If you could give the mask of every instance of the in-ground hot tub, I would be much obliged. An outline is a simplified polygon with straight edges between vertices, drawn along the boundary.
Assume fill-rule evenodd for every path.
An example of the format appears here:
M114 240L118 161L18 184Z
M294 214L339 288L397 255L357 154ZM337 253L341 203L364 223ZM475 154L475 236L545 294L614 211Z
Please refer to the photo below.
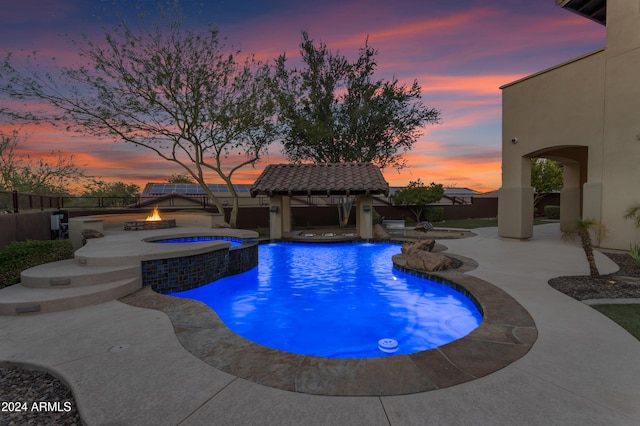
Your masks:
M146 260L142 260L142 281L144 286L150 286L155 291L162 294L196 288L227 276L234 275L250 270L258 265L258 247L257 234L248 236L249 231L241 231L234 236L234 230L229 230L222 235L213 232L209 235L205 232L198 234L159 235L144 239L144 243L156 243L164 245L191 247L202 247L194 252L193 249L181 256L179 249L173 256Z
M189 236L185 237L175 237L164 239L160 239L148 240L151 242L165 244L195 243L213 241L225 241L230 242L232 247L235 247L244 244L244 241L241 239L229 237L213 236Z

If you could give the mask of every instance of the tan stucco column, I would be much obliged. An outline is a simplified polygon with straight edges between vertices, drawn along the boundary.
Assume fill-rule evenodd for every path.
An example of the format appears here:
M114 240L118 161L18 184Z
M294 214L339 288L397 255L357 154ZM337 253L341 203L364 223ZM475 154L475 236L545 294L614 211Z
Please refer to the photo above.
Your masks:
M498 212L498 230L499 236L504 238L527 239L533 237L533 218L534 214L533 210L534 196L534 192L532 187L503 187L499 189Z
M281 239L284 233L290 232L292 228L291 200L289 196L274 195L270 197L269 206L270 239Z
M580 163L565 162L563 168L563 188L560 192L560 227L562 231L567 231L581 216L581 199L580 174Z
M276 196L271 196L269 199L269 213L270 235L270 239L281 239L283 232L282 222L283 206L283 197L278 195Z
M368 196L357 196L357 205L356 226L357 232L362 239L369 239L373 238L373 205L372 198Z
M291 232L292 228L292 222L291 201L291 197L287 196L282 196L282 232L285 233Z
M534 191L530 185L531 179L531 160L527 157L511 159L505 156L503 151L503 186L499 189L498 210L498 235L503 238L526 239L533 237Z

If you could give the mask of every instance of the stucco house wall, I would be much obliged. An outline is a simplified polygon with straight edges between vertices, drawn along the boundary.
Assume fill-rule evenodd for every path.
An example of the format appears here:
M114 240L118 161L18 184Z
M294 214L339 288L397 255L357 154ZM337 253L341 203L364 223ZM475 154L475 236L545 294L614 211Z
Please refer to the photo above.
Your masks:
M524 239L532 237L533 228L533 190L530 185L530 158L541 157L561 161L564 165L564 188L561 194L561 225L564 229L578 217L589 218L603 222L609 230L608 238L597 243L604 248L628 249L630 244L640 240L640 233L629 220L623 218L625 211L636 202L640 204L640 80L637 76L640 65L640 2L629 0L607 0L607 39L605 48L552 68L503 86L503 128L502 141L503 163L503 181L499 197L499 233L502 237Z

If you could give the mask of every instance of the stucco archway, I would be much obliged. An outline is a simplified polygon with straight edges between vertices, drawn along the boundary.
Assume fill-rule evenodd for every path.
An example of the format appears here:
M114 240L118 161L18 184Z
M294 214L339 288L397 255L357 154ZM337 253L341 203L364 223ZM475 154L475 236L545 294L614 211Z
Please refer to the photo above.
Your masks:
M561 163L563 167L563 187L560 193L560 218L561 230L567 230L569 226L582 216L583 194L583 185L587 182L588 172L588 148L584 146L567 146L565 147L556 147L550 148L530 154L528 158L544 158Z
M563 165L563 188L560 194L560 219L561 229L565 230L577 219L582 217L584 195L582 190L588 179L588 146L554 146L523 154L519 159L509 159L513 171L507 176L503 175L503 186L500 190L499 205L499 235L508 238L527 239L532 237L533 233L534 201L534 190L531 186L531 158L544 158L559 162Z

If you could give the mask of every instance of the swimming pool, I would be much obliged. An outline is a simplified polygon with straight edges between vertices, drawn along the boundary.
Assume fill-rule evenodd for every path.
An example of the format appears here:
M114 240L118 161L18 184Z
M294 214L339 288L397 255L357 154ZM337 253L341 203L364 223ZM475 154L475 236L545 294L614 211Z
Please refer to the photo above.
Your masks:
M274 243L260 246L258 267L238 275L227 277L198 288L171 294L176 296L196 299L210 306L231 330L254 342L273 348L300 354L336 358L364 358L408 354L434 348L467 335L481 323L482 316L472 301L448 286L393 269L391 257L400 252L400 245L383 243L310 244L306 243ZM397 348L385 352L385 342L397 342Z

